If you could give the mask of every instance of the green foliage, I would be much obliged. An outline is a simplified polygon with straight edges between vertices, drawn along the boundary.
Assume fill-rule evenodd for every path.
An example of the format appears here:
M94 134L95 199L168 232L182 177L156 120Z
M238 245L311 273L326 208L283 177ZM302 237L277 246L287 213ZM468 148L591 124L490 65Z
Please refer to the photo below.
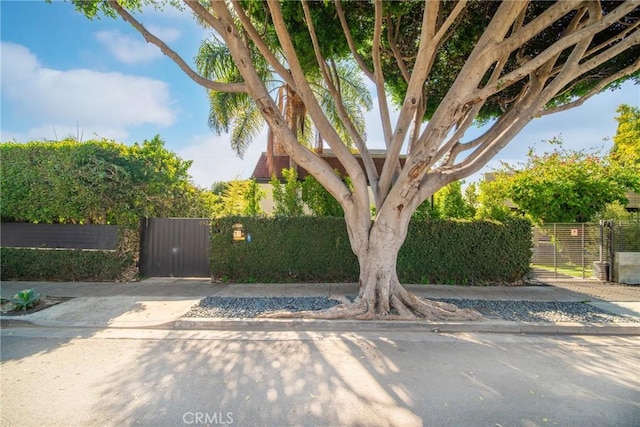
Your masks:
M617 250L625 252L640 252L640 221L634 220L636 221L616 221L614 225L614 243Z
M484 179L479 182L478 207L476 211L476 218L489 220L504 221L515 216L506 204L506 202L509 198L509 189L510 177L508 173L504 172L496 172L488 179Z
M466 285L502 282L511 283L521 280L528 273L531 256L531 223L524 219L511 219L503 223L491 221L448 220L414 221L410 223L407 238L399 253L397 263L397 270L400 281L408 283L437 283Z
M1 280L46 281L113 281L121 279L126 270L133 267L134 262L132 254L121 254L117 252L70 250L47 250L16 248L0 248L0 255L2 259L1 268Z
M334 281L338 282L351 281L358 276L358 264L356 258L351 251L343 219L328 217L285 217L277 216L272 218L244 217L228 217L214 220L212 226L211 255L211 265L212 277L223 278L233 281L284 282ZM252 235L251 242L233 242L232 237L232 226L235 222L242 224L244 232Z
M29 308L35 307L41 298L41 294L35 293L33 289L27 289L20 292L13 296L11 302L16 305L16 308L25 311Z
M640 188L640 178L632 169L623 167L591 154L562 150L557 150L540 156L530 154L527 164L521 169L512 171L508 193L513 202L536 222L586 222L609 203L616 201L626 202L625 194L630 190Z
M343 209L334 197L311 175L307 175L304 181L300 182L297 178L297 172L295 168L282 169L282 174L285 180L285 184L281 184L274 175L270 182L272 189L272 195L274 203L274 216L282 216L295 217L304 215L306 207L311 215L320 216L326 216L343 217L344 213ZM350 181L348 177L344 178L347 186L352 186Z
M297 217L303 215L304 211L301 193L301 186L297 179L297 171L294 167L287 169L283 169L282 174L286 183L281 184L274 174L270 182L272 186L272 195L274 203L274 216L280 216Z
M475 183L470 183L465 189L464 195L464 199L468 213L467 218L475 218L479 204L478 196L477 187Z
M474 184L469 185L465 190L465 195L462 194L462 185L465 181L456 181L444 187L432 197L433 205L431 200L424 201L416 210L412 216L413 220L421 221L431 219L470 219L474 217L478 200Z
M311 175L307 175L307 176L302 184L302 200L314 216L325 216L344 217L344 211L336 199Z
M255 180L240 180L236 179L231 181L214 185L214 190L219 194L215 194L216 200L216 207L213 217L241 215L257 215L264 214L259 203L265 196L265 192L261 190Z
M266 124L256 102L245 93L229 93L209 90L210 111L209 116L209 126L216 134L231 133L231 148L242 158L251 143L260 133ZM300 143L310 147L312 132L302 132L306 122L304 106L295 101L298 95L276 75L253 45L249 45L253 65L270 92L277 93L281 111L287 121L297 132ZM372 99L359 69L355 64L343 61L335 63L335 74L339 81L339 86L344 107L358 132L363 135L365 131L364 112L372 108ZM195 62L200 74L211 80L230 83L242 82L242 76L233 61L228 47L220 40L213 38L202 42ZM307 78L313 85L314 93L323 111L347 146L352 146L353 142L340 117L330 90L326 87L315 67L311 67ZM290 11L294 8L302 14L301 5L283 3L284 11ZM296 38L309 39L308 31L294 36L294 42ZM277 46L278 41L273 34L267 33L267 37ZM315 57L312 49L301 56L308 55L314 64ZM312 8L319 9L315 3ZM302 117L295 118L300 113Z
M243 214L249 216L255 216L265 214L261 207L260 202L266 196L266 192L263 190L261 190L255 178L248 181L247 188L244 197L246 203L246 207Z
M357 259L351 250L343 218L307 217L246 218L240 217L221 218L214 221L211 244L211 269L213 277L239 282L253 281L264 282L326 281L341 282L357 282L359 271ZM444 220L411 222L407 238L398 256L397 269L400 281L407 283L433 283L478 284L519 281L528 272L531 253L531 224L525 219L515 219L503 224L489 221L456 221ZM251 234L252 242L233 242L232 225L236 223L241 223L245 232Z
M629 212L626 209L620 202L616 201L606 205L602 210L598 212L591 218L591 222L598 222L601 220L609 220L628 221L632 221L633 215Z
M444 187L435 194L435 205L437 206L437 210L442 218L454 219L456 218L460 219L472 217L471 210L467 204L462 194L461 181L456 181Z
M425 200L414 212L412 215L412 220L417 221L425 221L431 219L438 219L443 218L439 210L438 205L430 200ZM435 195L433 199L435 202Z
M0 143L0 156L2 163L0 189L3 199L0 211L3 220L48 223L87 223L136 224L140 216L172 216L193 217L210 216L214 201L211 193L192 186L188 173L192 161L186 161L166 149L160 137L156 136L151 140L130 146L106 140L81 142L70 140L56 142Z
M623 104L617 109L618 115L615 119L619 122L616 134L613 139L614 145L611 151L610 156L612 163L619 164L633 169L640 175L640 108Z

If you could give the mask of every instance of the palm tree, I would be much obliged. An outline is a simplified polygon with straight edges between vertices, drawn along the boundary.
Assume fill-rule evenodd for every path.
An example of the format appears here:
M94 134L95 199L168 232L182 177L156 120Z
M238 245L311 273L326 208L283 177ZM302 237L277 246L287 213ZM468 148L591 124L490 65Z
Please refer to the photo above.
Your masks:
M231 148L242 158L246 150L265 125L264 119L252 98L244 93L228 93L209 91L210 108L209 119L209 128L219 135L231 132ZM255 66L271 93L275 93L276 103L290 129L295 132L300 142L318 153L323 152L323 141L318 132L311 132L311 122L306 112L306 108L299 95L284 81L277 79L262 55L256 54L253 58ZM344 105L347 112L359 133L363 135L365 126L364 113L372 108L372 100L358 67L348 61L331 64L340 82L340 89ZM203 41L196 59L196 64L201 75L207 78L222 82L241 82L240 73L233 62L227 46L216 38ZM334 100L319 73L308 75L308 79L323 109L338 133L349 146L354 145L340 118ZM284 153L269 128L267 142L267 162L271 173L275 172L273 168L273 155Z

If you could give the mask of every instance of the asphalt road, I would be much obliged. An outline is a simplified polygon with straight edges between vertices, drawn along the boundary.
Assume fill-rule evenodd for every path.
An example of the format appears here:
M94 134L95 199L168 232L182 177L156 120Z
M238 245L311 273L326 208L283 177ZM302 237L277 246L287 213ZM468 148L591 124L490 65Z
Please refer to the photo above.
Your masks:
M185 425L306 426L636 426L640 425L640 337L542 336L495 334L442 334L400 331L316 332L56 328L22 327L1 330L1 426L181 426Z

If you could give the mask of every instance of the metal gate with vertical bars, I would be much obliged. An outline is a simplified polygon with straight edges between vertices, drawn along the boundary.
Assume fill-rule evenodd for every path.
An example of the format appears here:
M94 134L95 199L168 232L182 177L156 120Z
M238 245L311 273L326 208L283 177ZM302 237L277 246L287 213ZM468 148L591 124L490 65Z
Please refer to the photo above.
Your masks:
M211 220L199 218L143 218L141 222L140 269L141 275L147 277L210 277L209 259L210 255L210 236Z
M585 279L593 277L599 280L612 280L612 269L617 252L640 252L640 223L636 221L601 221L597 223L555 223L533 227L533 244L532 265L538 277L563 278L569 278L576 277Z
M594 275L594 262L603 261L602 244L602 229L599 224L589 223L557 223L533 227L533 243L532 266L536 269L538 276L544 276L545 271L552 278L570 277L589 278Z

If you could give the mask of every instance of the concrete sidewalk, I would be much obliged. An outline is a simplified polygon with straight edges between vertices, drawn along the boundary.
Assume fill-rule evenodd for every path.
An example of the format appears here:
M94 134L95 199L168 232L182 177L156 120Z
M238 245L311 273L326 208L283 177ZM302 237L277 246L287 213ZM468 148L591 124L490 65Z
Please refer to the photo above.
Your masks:
M7 299L22 290L32 288L37 292L47 296L68 297L72 299L41 311L21 316L2 316L4 325L16 320L41 326L62 327L129 328L167 327L180 328L263 328L267 327L283 329L310 327L323 329L392 328L416 328L441 331L559 333L640 334L640 323L608 324L537 324L489 320L478 322L394 322L314 321L298 319L195 319L181 317L202 298L210 295L239 297L356 295L357 284L306 283L302 284L212 284L209 279L154 278L138 282L124 283L67 282L63 283L43 282L0 282L0 294ZM640 286L623 286L583 280L548 282L536 286L493 286L479 287L436 285L406 285L408 289L421 297L432 298L574 302L585 302L615 314L640 319Z

